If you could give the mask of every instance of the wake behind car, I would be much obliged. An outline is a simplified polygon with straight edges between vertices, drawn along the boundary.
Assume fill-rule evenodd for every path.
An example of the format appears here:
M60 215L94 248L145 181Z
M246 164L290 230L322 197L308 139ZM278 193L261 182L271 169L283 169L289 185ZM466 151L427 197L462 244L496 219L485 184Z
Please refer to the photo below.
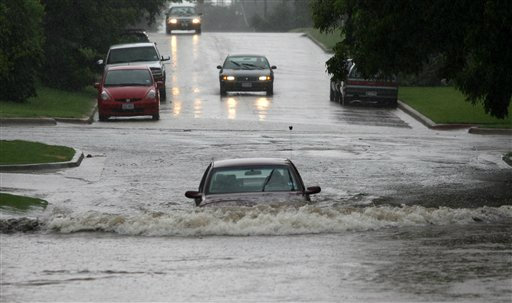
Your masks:
M98 98L97 96L99 119L101 121L105 121L112 116L143 116L147 115L152 116L153 120L159 120L159 108L160 104L159 87L163 86L162 81L155 81L149 67L145 66L111 66L106 69L101 82L94 85L98 90Z
M273 95L274 74L273 70L277 68L276 66L270 66L270 65L266 57L261 55L229 55L225 60L222 66L216 66L219 71L220 93L223 97L229 91L265 91L268 96Z
M360 104L368 104L383 105L393 107L397 107L398 87L399 85L396 76L388 79L379 76L375 76L370 79L365 79L357 69L355 63L350 60L348 62L349 65L348 74L345 81L331 81L330 86L330 100L338 102L343 105Z
M195 6L175 6L170 8L166 15L166 33L171 34L173 30L193 30L200 35L201 31L201 14L197 12Z
M214 161L207 168L201 180L198 191L186 191L185 196L195 200L196 206L253 206L259 204L295 204L309 202L312 194L320 193L321 189L317 186L305 188L301 177L293 162L287 159L267 158L245 158Z
M165 89L166 73L165 66L162 62L170 60L170 57L165 57L161 56L155 44L156 43L131 43L127 44L120 44L111 46L106 57L106 61L100 60L96 63L101 64L105 64L105 70L112 66L131 65L145 65L149 67L153 75L155 81L160 81L164 84L160 89L160 96L165 99L166 93Z

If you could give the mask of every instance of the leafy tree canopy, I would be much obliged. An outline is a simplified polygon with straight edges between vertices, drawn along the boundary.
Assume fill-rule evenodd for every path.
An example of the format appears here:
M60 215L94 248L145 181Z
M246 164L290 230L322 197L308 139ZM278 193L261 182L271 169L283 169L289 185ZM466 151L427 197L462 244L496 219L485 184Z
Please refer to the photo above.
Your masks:
M161 12L168 1L164 0L78 0L41 0L45 8L44 28L46 39L45 49L46 59L42 80L47 84L53 87L68 89L79 89L94 82L94 61L105 54L109 46L116 43L120 33L126 28L138 24L141 19L145 19L149 24L155 21L155 17Z
M342 79L346 73L345 59L351 58L358 64L358 68L368 77L380 71L386 75L402 73L418 73L432 58L441 59L440 77L452 80L456 87L464 93L468 101L475 103L483 103L486 113L499 118L507 117L512 94L512 1L508 0L361 0L315 0L312 5L314 26L324 32L330 32L339 27L342 31L342 41L334 47L335 54L327 63L327 70L337 79Z
M43 58L43 52L42 48L43 40L43 33L41 29L43 14L43 8L38 0L2 0L0 6L0 100L6 100L20 102L31 96L35 96L35 89L34 78Z

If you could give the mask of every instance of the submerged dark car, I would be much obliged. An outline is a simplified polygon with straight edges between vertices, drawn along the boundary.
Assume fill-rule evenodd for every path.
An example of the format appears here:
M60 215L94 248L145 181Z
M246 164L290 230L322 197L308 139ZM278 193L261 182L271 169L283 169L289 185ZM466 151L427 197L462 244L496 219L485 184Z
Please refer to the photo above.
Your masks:
M310 202L310 195L321 192L321 188L317 186L305 188L300 175L294 164L288 159L264 158L246 158L215 161L208 166L201 180L198 191L186 191L185 196L195 200L196 206L251 206L259 204L290 204Z
M229 55L225 60L222 66L216 66L219 69L220 93L223 97L229 91L265 91L268 96L273 95L274 74L273 71L277 66L270 66L270 65L266 57L261 55Z
M176 6L170 8L166 15L166 33L171 34L173 30L193 30L200 35L201 31L201 14L197 12L195 6Z
M349 71L345 81L331 81L330 88L330 100L338 102L343 105L362 104L366 104L379 105L393 107L397 107L398 89L399 84L396 77L386 78L377 75L369 79L365 79L357 69L355 63L349 60Z

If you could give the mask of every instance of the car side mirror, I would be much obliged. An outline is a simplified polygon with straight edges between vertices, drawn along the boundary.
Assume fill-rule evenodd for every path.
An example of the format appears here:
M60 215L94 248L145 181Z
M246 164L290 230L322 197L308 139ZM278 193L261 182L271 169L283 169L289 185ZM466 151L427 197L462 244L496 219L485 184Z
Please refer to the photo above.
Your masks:
M222 67L223 66L219 65L218 64L217 69L221 70L219 69L222 69Z
M278 66L273 65L272 67L271 65L271 69L273 69L273 70L278 68L276 67Z
M162 56L161 59L161 61L169 61L170 60L170 56L166 57Z
M157 84L157 88L161 89L164 88L164 82L162 81L157 81L156 84Z
M187 191L185 194L186 197L192 199L196 199L201 198L201 193L197 191Z
M94 87L99 90L100 88L100 83L96 82L95 84L94 82Z
M313 187L308 187L305 193L305 194L309 195L316 194L320 192L321 192L321 188L318 186L311 186Z
M104 63L104 60L103 59L99 59L96 63L96 64L101 65L105 64Z

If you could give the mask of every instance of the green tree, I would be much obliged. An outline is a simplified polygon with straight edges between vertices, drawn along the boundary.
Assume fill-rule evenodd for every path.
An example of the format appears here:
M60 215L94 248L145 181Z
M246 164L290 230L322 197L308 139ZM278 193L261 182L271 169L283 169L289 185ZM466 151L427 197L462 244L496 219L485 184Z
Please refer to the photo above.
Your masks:
M115 44L121 32L127 27L137 24L143 18L149 24L155 21L156 15L160 13L167 1L163 0L86 0L42 0L45 7L46 16L44 22L44 28L46 39L44 49L46 57L44 71L41 75L41 79L49 86L64 89L79 89L91 84L95 77L95 68L94 61L105 54L111 44Z
M351 58L358 63L358 67L367 77L380 71L387 75L402 73L418 73L433 57L441 64L440 77L452 80L455 86L464 93L468 101L475 103L483 103L486 113L499 118L507 117L512 94L512 29L512 1L506 0L371 0L315 0L313 4L313 19L315 27L326 33L341 28L342 41L334 47L335 54L327 63L327 68L334 78L342 79L346 73L345 59Z
M43 15L43 8L38 0L3 0L0 5L0 100L6 100L20 102L31 96L35 96L36 92L35 87L35 76L40 65L43 55L42 46L43 40L43 36L41 28Z

